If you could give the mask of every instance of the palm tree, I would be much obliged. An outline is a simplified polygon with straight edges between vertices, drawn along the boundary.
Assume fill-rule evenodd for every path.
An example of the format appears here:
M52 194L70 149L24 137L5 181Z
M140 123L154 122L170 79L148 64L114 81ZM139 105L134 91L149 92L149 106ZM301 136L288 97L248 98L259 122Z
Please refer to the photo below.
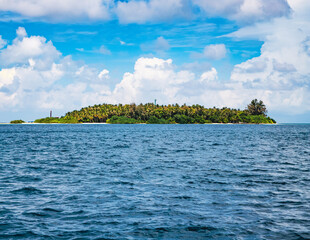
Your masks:
M253 99L255 100L252 100L250 104L247 107L247 109L251 115L262 115L266 116L267 110L265 105L262 100L258 101L257 99Z

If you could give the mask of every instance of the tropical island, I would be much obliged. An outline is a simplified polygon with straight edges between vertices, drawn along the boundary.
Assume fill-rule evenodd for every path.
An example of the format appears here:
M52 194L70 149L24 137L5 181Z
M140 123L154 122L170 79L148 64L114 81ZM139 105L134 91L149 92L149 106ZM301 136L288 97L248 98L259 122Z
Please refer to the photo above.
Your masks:
M22 120L21 120L13 120L9 123L12 124L21 124L26 122Z
M273 124L277 122L275 120L267 116L267 110L265 104L261 101L255 99L243 110L237 109L233 109L225 107L220 109L215 107L211 108L206 108L198 104L190 106L184 104L181 106L177 104L170 105L160 105L152 103L142 104L138 105L134 104L120 104L116 105L110 104L103 104L86 107L79 110L75 110L67 113L63 116L59 118L53 117L42 118L34 121L36 123L99 123L122 124L134 124L138 123L155 124L196 124L219 123L232 123L239 124L243 123L254 124Z

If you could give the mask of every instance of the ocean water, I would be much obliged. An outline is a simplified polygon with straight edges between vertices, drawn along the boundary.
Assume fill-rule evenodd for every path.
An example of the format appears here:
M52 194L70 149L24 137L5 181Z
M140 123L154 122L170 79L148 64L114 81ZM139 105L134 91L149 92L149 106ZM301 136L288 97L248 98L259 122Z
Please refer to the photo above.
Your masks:
M310 125L89 125L0 125L0 239L6 239L310 239Z

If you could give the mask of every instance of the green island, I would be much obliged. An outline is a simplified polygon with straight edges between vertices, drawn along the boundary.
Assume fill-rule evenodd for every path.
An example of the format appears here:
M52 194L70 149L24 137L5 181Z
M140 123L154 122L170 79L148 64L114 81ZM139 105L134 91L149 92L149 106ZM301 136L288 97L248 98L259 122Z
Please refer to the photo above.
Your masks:
M261 101L254 99L246 108L245 110L226 108L206 108L198 104L190 106L185 104L181 106L177 104L170 105L161 105L150 103L137 105L135 104L116 105L110 104L104 104L91 106L70 112L59 118L51 117L38 119L33 122L38 123L99 123L122 124L135 124L139 123L154 124L197 124L220 123L228 123L269 124L277 123L275 120L267 116L267 110L265 104Z
M22 120L21 120L13 120L9 122L12 124L21 124L26 122Z

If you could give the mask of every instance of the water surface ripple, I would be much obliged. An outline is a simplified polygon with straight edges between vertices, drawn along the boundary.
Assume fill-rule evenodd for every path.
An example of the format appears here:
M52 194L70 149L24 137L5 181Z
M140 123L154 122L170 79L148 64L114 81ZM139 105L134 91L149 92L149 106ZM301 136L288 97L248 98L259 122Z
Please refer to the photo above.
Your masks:
M310 239L310 125L0 125L0 238L5 239Z

